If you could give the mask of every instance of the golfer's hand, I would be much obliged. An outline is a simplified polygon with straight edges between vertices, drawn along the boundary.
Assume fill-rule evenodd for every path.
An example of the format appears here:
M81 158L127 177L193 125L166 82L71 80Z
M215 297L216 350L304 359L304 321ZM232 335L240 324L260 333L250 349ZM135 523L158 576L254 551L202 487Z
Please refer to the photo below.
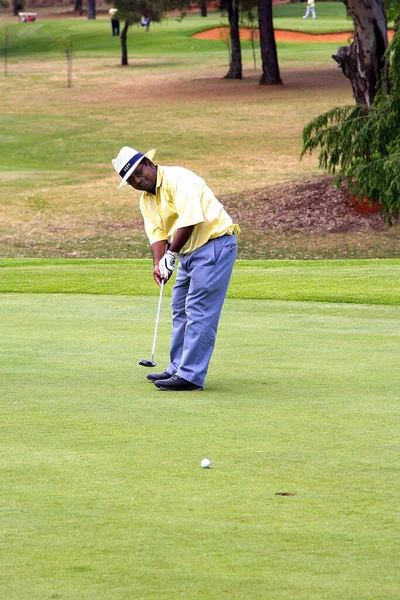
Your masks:
M166 283L161 274L158 268L158 263L157 263L154 268L153 273L153 277L157 284L161 287L162 283Z
M160 274L162 278L167 281L171 276L175 268L176 262L176 256L174 252L168 250L160 260L158 266Z

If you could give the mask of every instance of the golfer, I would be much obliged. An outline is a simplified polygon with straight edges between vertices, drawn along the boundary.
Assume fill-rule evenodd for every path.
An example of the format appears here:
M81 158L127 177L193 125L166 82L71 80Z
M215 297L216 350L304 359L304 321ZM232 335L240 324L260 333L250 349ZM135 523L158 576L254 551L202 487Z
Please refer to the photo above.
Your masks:
M142 192L140 200L140 209L144 219L144 227L150 243L153 256L153 276L158 285L168 281L174 271L177 255L179 259L179 266L172 294L172 337L170 347L170 363L164 372L147 374L147 379L155 384L158 389L169 391L195 391L203 389L210 359L214 348L219 319L227 291L237 251L236 236L240 227L233 222L204 180L184 167L155 165L152 161L155 149L143 154L130 147L123 147L116 158L112 160L113 166L122 179L118 189L127 184Z
M303 19L307 19L310 13L311 12L313 19L316 19L315 4L315 0L307 0L307 6L305 16L304 14Z

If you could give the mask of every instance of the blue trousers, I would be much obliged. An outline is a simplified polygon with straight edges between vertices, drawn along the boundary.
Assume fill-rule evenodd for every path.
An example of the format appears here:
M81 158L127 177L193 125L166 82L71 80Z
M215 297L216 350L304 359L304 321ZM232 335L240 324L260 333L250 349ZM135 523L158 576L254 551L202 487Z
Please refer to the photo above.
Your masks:
M172 294L172 336L170 348L170 363L167 369L171 376L175 374L195 384L203 387L212 353L214 348L218 325L223 304L225 299L237 252L237 241L235 235L225 235L208 242L203 246L190 254L179 254L179 264L176 281Z

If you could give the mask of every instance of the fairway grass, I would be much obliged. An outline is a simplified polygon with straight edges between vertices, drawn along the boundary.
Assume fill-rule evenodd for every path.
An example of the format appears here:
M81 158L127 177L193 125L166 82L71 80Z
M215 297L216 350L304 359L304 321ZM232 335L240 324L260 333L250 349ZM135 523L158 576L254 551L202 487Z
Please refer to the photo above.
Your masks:
M109 19L38 19L37 23L17 24L0 15L0 49L7 24L10 43L8 75L1 78L0 155L0 516L0 600L222 600L397 600L399 596L398 415L400 342L399 230L345 232L321 237L287 231L281 236L253 231L244 223L239 241L241 258L389 257L384 260L237 260L205 389L202 393L165 393L150 385L138 360L150 358L159 290L155 284L136 194L116 191L118 180L110 162L123 145L156 150L160 164L182 164L203 176L219 197L256 190L320 176L315 155L299 162L302 127L315 115L352 101L350 85L331 59L339 44L278 43L278 53L284 86L259 86L260 60L254 70L250 41L243 44L244 81L225 81L228 51L222 41L193 40L192 33L224 24L219 13L205 19L191 15L182 21L172 18L146 32L134 26L128 34L129 67L121 69L119 40L111 37ZM274 27L312 32L349 30L343 3L319 3L317 21L303 21L304 3L274 7ZM167 366L171 320L171 281L165 292L155 356L160 371ZM73 35L72 88L66 88L66 62L60 51L60 39ZM211 469L200 469L203 457L211 459Z
M384 260L298 261L236 261L227 297L239 299L288 300L323 302L394 305L400 305L400 290L397 283L400 278L400 259ZM81 294L158 295L158 289L152 277L152 261L148 260L16 259L0 259L0 292L53 293ZM171 283L165 287L165 295L171 295Z
M1 412L1 597L8 600L59 598L67 600L173 599L332 600L385 600L398 598L398 459L399 447L398 422L399 306L379 306L228 299L223 312L218 339L205 390L201 393L170 394L158 391L144 379L147 371L137 364L141 358L149 358L157 300L146 296L22 294L0 294ZM164 303L155 360L160 368L166 367L170 327L170 308ZM200 459L211 458L211 470L200 469Z

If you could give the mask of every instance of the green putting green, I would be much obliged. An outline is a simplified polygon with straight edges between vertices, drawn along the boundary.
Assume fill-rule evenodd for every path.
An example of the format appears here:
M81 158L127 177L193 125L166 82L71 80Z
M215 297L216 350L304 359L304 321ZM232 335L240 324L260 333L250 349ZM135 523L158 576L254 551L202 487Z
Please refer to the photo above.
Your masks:
M5 293L0 295L1 410L2 545L0 587L4 598L121 599L125 598L208 599L228 598L330 600L349 598L395 599L398 579L397 506L399 490L397 462L399 447L398 429L394 417L398 414L399 306L314 302L290 302L233 298L227 299L205 390L197 394L160 392L144 378L148 372L137 363L150 354L158 297L117 295L110 295ZM161 369L167 364L171 314L167 297L162 309L156 360ZM200 460L210 458L211 469L201 469ZM296 273L303 277L308 265ZM1 268L2 277L12 270Z

